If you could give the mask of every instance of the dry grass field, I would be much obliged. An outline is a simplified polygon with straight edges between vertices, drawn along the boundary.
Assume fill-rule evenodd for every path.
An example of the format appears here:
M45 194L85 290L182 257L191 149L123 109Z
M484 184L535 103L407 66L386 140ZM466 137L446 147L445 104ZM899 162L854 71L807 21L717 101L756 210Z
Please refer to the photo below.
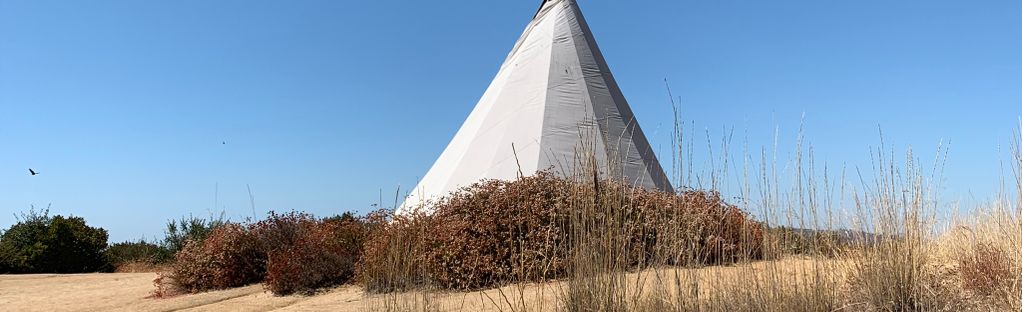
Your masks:
M260 284L226 290L179 296L165 299L148 298L153 290L152 280L157 276L153 273L114 273L108 274L52 275L0 275L0 305L7 311L270 311L274 310L297 311L360 311L358 303L362 295L356 287L342 287L320 296L310 297L277 297L264 290Z

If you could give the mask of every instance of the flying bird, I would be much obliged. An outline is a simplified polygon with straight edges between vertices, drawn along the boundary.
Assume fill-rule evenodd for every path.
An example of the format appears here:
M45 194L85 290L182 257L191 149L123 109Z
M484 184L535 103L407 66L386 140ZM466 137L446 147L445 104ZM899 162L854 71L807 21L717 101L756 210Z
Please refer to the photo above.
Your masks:
M30 175L34 176L39 174L39 173L30 168L29 169Z

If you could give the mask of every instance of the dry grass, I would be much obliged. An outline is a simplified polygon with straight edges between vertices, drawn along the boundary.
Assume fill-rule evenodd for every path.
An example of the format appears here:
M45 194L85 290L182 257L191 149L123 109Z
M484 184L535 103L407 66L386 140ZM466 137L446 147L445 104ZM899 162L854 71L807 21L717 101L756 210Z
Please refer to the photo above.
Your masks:
M673 267L655 268L622 274L617 277L624 293L611 295L622 298L620 308L630 310L660 311L701 309L712 311L722 302L735 300L734 296L749 296L750 292L740 293L736 291L755 285L763 286L777 284L786 285L783 291L775 295L791 298L805 297L800 291L808 288L800 283L821 269L838 267L840 260L805 257L791 257L772 261L761 261L737 265L690 268ZM364 309L378 311L560 311L564 310L585 311L580 306L592 307L594 303L581 303L568 305L564 297L572 286L572 280L556 280L544 283L523 283L485 290L462 292L418 290L398 293L367 295L362 304ZM615 301L597 300L603 304L611 304Z
M170 265L165 263L161 264L157 264L146 261L137 261L133 262L129 262L120 264L115 266L114 273L151 273L164 272L170 270Z

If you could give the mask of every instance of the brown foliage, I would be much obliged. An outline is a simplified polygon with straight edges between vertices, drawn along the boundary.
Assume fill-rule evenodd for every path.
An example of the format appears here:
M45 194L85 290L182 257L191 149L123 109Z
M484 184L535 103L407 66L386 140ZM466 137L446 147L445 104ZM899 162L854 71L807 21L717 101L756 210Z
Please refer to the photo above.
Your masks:
M266 255L260 247L259 240L245 227L239 224L231 223L215 229L204 241L189 241L177 255L168 277L173 286L182 291L190 293L241 286L261 281L265 273Z
M439 204L434 213L425 220L429 226L422 237L424 249L421 254L425 264L429 266L431 282L442 288L479 288L514 279L538 280L557 276L564 268L565 248L568 220L567 205L570 193L563 191L570 186L566 181L542 176L521 179L515 182L485 181L456 193Z
M182 292L191 293L240 286L259 282L263 282L267 289L278 295L286 295L296 293L310 293L318 289L347 282L354 274L354 268L360 257L364 239L369 231L375 226L364 218L360 219L349 216L320 220L308 214L298 213L277 214L271 212L267 219L248 225L231 223L217 228L202 241L189 241L177 255L169 273L161 276L155 281L157 289L153 296L162 297Z
M571 236L577 228L598 224L611 224L631 247L626 251L633 267L645 266L655 259L671 258L673 264L733 262L741 255L758 257L762 236L759 225L736 207L723 202L716 192L685 192L680 195L635 189L601 181L599 187L592 187L543 173L513 181L484 181L465 188L431 206L432 213L397 217L367 240L364 259L359 268L359 278L370 291L391 291L424 284L445 289L469 289L493 286L512 281L538 281L565 276L569 264L568 257L573 248Z
M266 279L264 283L267 289L278 295L286 295L296 293L310 293L318 289L342 283L348 281L353 274L355 265L361 253L361 241L365 234L365 227L357 220L320 221L306 214L291 213L284 215L271 214L268 219L253 225L253 231L260 237L268 256Z

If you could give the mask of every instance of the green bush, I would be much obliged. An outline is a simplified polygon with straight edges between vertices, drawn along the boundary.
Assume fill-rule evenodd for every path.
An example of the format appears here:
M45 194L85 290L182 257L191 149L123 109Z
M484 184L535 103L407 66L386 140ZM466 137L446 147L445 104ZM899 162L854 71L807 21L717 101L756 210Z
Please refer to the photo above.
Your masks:
M148 242L144 239L134 242L125 242L112 244L105 252L108 259L114 267L120 267L121 265L134 263L147 264L160 264L169 262L172 258L171 252L162 246Z
M108 271L112 268L104 254L107 244L108 235L106 229L89 227L81 217L48 216L48 210L38 212L33 209L21 216L19 222L0 235L0 269L9 273L76 273Z
M0 244L0 274L13 273L14 269L13 265L14 259L13 260L14 252L8 244ZM0 229L0 240L2 240L4 232Z
M183 249L189 240L202 241L216 229L227 223L222 213L220 216L208 219L204 219L192 216L183 217L179 220L169 220L165 232L166 236L163 242L163 247L169 251L172 256Z

